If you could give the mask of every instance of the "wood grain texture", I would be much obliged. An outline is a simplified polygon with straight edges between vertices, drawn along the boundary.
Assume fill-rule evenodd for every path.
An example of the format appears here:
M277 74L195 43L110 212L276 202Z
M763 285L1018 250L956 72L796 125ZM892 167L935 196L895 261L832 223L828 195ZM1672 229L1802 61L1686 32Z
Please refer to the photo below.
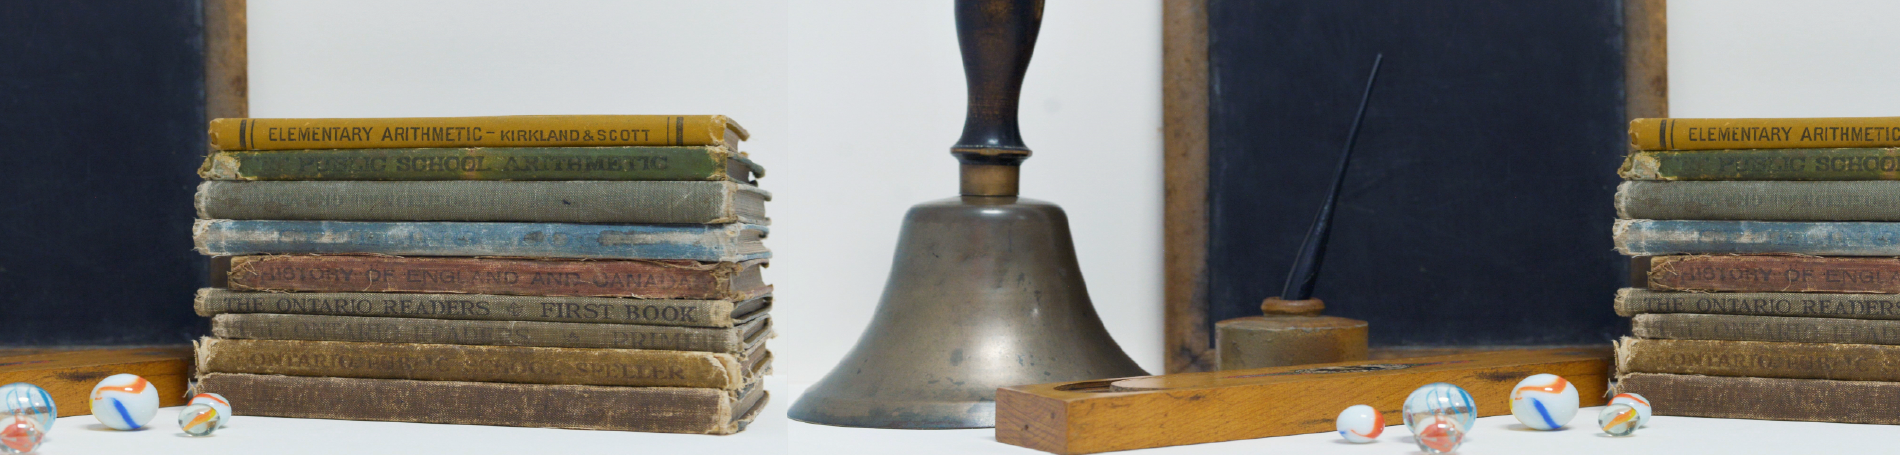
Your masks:
M1630 119L1669 117L1666 0L1624 0L1626 116Z
M1213 365L1212 335L1208 321L1206 284L1208 137L1207 21L1205 0L1163 0L1164 116L1164 252L1165 258L1164 311L1165 369L1169 373L1211 370Z
M1143 377L1114 380L1005 387L997 391L997 441L1060 454L1080 454L1333 431L1337 412L1348 406L1365 403L1381 410L1390 424L1402 423L1398 412L1405 397L1420 385L1444 381L1463 387L1475 397L1479 416L1508 415L1510 388L1523 378L1538 373L1558 374L1577 386L1582 407L1604 404L1611 365L1611 351L1606 347L1545 350L1507 350L1479 354L1416 358L1401 363L1372 361Z
M189 346L79 350L56 350L17 355L0 356L0 384L20 382L30 383L45 388L53 398L60 417L91 415L89 396L93 387L102 379L113 374L125 373L136 374L148 380L157 390L161 406L178 406L186 403L186 388L193 353Z
M1391 359L1406 359L1422 357L1431 357L1455 355L1474 354L1515 349L1548 349L1571 348L1581 349L1595 347L1590 345L1539 345L1535 346L1517 345L1482 345L1478 346L1394 346L1369 348L1367 358L1372 360Z
M207 119L248 117L248 95L247 0L203 0L205 60L205 114Z

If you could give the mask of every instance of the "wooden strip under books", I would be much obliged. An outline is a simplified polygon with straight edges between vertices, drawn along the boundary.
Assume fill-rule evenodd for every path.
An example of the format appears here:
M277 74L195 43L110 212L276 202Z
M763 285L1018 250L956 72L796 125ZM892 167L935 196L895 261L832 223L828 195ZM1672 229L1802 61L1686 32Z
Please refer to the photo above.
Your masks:
M1463 387L1475 397L1479 417L1509 414L1509 389L1526 376L1542 373L1558 374L1577 386L1581 407L1603 405L1612 363L1609 347L1497 351L1471 354L1226 371L1005 387L997 390L995 438L1000 442L1061 454L1081 454L1334 431L1337 412L1351 405L1368 404L1381 411L1390 425L1402 422L1398 412L1404 399L1419 386L1444 381Z
M128 373L143 377L156 388L161 406L180 406L186 403L186 387L193 352L189 346L161 347L53 351L29 354L0 356L0 384L23 382L43 387L52 397L60 417L91 415L89 394L98 381L113 374Z

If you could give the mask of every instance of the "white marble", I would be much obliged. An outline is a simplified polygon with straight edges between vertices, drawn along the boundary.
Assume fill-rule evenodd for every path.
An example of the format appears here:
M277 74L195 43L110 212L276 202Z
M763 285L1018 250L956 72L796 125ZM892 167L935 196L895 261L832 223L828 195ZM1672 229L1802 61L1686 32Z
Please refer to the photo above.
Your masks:
M1341 437L1350 442L1357 443L1367 443L1376 440L1385 430L1386 425L1382 415L1375 409L1368 405L1352 405L1342 411L1336 419L1336 430Z
M1565 379L1553 374L1537 374L1525 378L1513 387L1510 398L1511 411L1514 417L1525 426L1538 430L1552 430L1563 427L1569 423L1578 412L1580 400L1576 388Z
M159 398L155 387L144 378L131 374L116 374L103 379L93 387L89 395L90 407L94 420L114 430L136 430L148 425L159 409Z

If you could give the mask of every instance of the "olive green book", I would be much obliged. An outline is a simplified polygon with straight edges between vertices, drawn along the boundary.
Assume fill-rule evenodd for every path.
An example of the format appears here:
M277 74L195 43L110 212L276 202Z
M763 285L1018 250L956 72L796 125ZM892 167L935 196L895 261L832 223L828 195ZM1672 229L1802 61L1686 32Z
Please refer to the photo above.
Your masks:
M764 174L764 169L742 154L717 146L626 146L618 147L514 147L334 149L271 151L229 151L210 154L198 174L207 180L699 180L724 180L750 182Z
M1697 151L1656 151L1635 153L1627 157L1618 174L1630 180L1790 180L1805 181L1900 180L1900 148L1840 148L1794 149L1783 148Z
M470 345L280 340L226 339L206 337L195 343L197 374L234 373L356 378L649 387L688 387L737 390L769 370L771 356L762 343L742 353L625 349L605 349Z
M745 183L722 181L469 181L208 181L200 183L194 202L200 219L265 220L524 222L531 223L681 224L769 223L764 212L770 193Z

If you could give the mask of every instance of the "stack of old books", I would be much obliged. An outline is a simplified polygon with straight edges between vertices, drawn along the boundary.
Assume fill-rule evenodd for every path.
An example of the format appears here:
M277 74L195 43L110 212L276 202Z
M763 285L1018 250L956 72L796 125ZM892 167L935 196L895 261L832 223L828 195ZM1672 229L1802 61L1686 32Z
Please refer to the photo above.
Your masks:
M766 403L759 379L769 369L771 287L762 280L767 193L754 186L761 169L736 150L748 133L724 116L520 116L510 117L350 119L217 119L209 126L214 152L202 167L194 239L199 252L213 257L213 287L199 291L195 310L211 319L212 336L198 343L198 391L223 393L243 415L718 434L740 432Z
M1900 118L1818 118L1810 119L1639 119L1630 124L1636 150L1624 165L1615 204L1621 219L1613 229L1618 250L1633 257L1632 288L1619 291L1615 303L1618 314L1632 317L1633 336L1618 345L1619 391L1645 394L1659 415L1900 424L1894 405L1900 399L1900 258L1900 148Z

